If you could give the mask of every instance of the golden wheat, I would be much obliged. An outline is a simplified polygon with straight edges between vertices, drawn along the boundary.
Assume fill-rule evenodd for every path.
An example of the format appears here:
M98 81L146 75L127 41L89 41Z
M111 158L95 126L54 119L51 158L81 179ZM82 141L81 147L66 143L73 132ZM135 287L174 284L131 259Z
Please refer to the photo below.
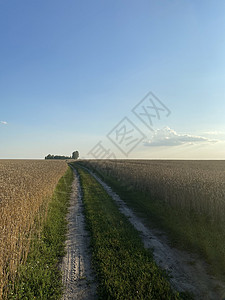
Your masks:
M39 212L46 213L47 204L52 195L57 183L67 169L67 164L63 161L21 160L0 160L0 298L7 289L9 282L13 281L16 275L17 269L19 264L23 264L26 260L29 251L30 239L32 235L32 229L41 217Z

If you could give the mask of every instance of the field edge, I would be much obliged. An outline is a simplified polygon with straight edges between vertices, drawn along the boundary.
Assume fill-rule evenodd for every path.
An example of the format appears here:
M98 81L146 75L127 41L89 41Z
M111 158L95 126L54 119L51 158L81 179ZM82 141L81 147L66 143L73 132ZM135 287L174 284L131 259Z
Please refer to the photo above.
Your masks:
M70 200L71 186L74 176L71 167L68 167L66 173L62 176L57 185L51 200L48 205L46 215L40 228L38 228L32 238L30 249L25 265L20 265L17 271L17 276L15 282L11 282L9 291L3 299L60 299L63 291L61 272L59 266L65 251L65 243L67 228L67 224L66 217Z

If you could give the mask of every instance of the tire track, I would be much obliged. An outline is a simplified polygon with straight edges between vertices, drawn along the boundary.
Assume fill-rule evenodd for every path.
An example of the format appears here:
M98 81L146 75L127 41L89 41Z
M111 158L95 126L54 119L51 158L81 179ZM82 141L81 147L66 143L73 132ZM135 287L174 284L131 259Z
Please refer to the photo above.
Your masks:
M91 255L88 247L90 243L90 239L88 233L85 228L85 223L83 211L83 207L79 177L75 169L74 171L74 180L72 184L72 190L69 210L67 218L68 222L68 231L66 243L66 254L63 259L61 268L63 277L64 294L63 295L62 300L68 300L72 299L81 300L92 300L97 299L96 292L96 286L95 277L91 265Z

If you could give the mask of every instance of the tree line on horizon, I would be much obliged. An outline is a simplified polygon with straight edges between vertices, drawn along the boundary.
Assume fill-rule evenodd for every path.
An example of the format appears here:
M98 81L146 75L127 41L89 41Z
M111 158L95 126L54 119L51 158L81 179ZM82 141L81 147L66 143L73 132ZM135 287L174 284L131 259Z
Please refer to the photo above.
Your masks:
M46 161L48 159L78 159L79 157L79 153L78 151L74 151L72 154L72 156L57 155L53 155L49 154L46 156L45 157Z

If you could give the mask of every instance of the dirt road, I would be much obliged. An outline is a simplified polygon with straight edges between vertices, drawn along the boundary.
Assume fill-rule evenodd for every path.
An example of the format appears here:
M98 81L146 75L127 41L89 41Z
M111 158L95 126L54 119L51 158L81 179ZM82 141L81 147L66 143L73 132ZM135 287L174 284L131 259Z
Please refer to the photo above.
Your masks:
M92 300L97 299L96 294L96 286L95 279L93 271L91 267L91 256L88 247L90 243L88 233L85 229L84 217L83 212L83 205L81 195L81 191L78 174L75 170L75 177L72 186L72 192L70 202L70 206L68 216L68 232L66 244L66 255L63 260L62 264L63 284L65 288L65 291L62 299L65 300L73 299L80 300Z
M165 235L160 230L153 230L146 227L141 219L135 215L112 189L97 176L89 171L90 174L103 186L106 191L114 200L117 204L121 212L128 218L135 228L139 231L145 247L153 249L154 260L162 269L167 270L171 277L170 281L172 286L177 290L181 292L187 291L193 294L194 299L203 300L218 300L225 299L225 284L221 282L209 274L207 264L195 254L191 254L171 247ZM73 191L71 197L71 205L68 216L69 226L69 231L66 244L66 249L67 253L64 258L62 266L63 276L63 283L65 287L64 300L69 299L96 299L96 285L91 267L90 254L88 250L89 240L88 234L85 229L80 185L77 173L75 171L75 178L73 184Z

